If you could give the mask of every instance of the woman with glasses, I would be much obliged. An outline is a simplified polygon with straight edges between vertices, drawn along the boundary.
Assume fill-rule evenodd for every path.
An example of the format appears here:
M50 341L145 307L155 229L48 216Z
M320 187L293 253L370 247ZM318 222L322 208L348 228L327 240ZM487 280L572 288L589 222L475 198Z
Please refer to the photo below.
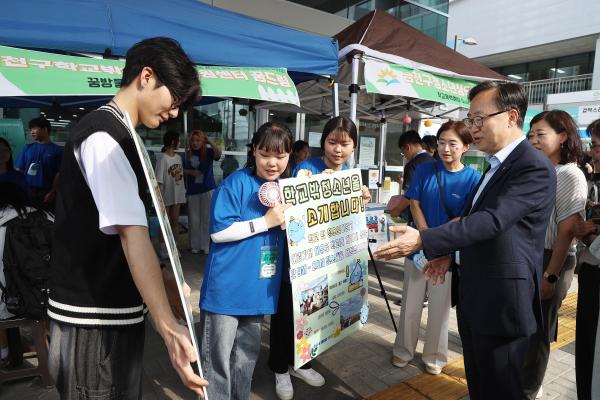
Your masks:
M578 223L584 219L587 194L587 185L585 177L577 165L583 154L581 142L576 124L568 113L561 110L543 111L531 120L531 129L528 135L529 142L550 159L555 167L557 176L557 187L555 203L546 232L542 283L541 287L542 313L544 328L532 337L524 368L523 383L524 391L523 398L541 398L541 386L547 366L551 342L556 340L558 321L558 311L572 281L576 262L575 231Z
M421 164L417 168L411 184L405 196L410 199L410 209L417 228L421 230L442 225L458 217L461 213L472 189L476 186L480 178L480 173L460 162L462 157L473 141L471 134L463 122L449 121L441 126L437 134L437 148L439 159L434 162ZM422 312L422 300L427 290L429 298L429 307L425 343L422 357L427 373L438 375L447 363L448 341L448 320L451 296L450 271L443 284L429 285L421 270L427 261L421 251L406 257L404 271L403 302L400 317L399 327L394 346L392 364L401 368L406 366L413 358L417 344Z

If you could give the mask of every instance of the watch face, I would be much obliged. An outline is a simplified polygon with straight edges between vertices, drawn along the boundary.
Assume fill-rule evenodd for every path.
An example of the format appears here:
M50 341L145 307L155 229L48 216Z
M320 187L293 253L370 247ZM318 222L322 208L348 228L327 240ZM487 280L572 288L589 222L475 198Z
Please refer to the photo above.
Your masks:
M547 279L549 283L556 283L558 279L558 276L553 274L552 275L548 275Z

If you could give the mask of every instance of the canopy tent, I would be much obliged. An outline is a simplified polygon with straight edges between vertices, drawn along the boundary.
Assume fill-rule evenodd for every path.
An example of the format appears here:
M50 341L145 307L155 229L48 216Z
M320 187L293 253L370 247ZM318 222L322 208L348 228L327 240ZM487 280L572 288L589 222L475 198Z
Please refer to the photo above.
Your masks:
M19 100L26 96L29 102L45 104L39 97L60 96L91 96L96 99L114 95L120 86L125 61L69 56L0 46L0 96L15 97ZM276 68L197 66L198 73L201 79L204 96L223 97L239 97L260 100L271 100L299 105L297 91L285 68ZM83 99L72 100L75 104Z
M384 12L375 10L335 35L340 47L339 56L339 71L335 85L328 85L326 80L311 80L298 85L302 108L287 105L263 104L262 107L314 114L330 114L347 113L355 119L357 114L362 118L380 121L384 112L386 119L397 120L408 114L414 118L444 114L453 106L467 106L466 95L470 87L483 80L504 80L505 77L449 48L407 24ZM336 85L339 89L339 99L334 89ZM345 91L352 89L353 96Z
M285 104L264 103L258 107L321 115L332 115L346 114L356 122L358 118L381 122L379 150L379 176L383 179L385 141L387 125L385 121L401 122L401 118L407 115L415 119L426 117L442 117L461 107L468 106L467 92L481 80L504 80L505 77L449 48L385 12L376 10L368 14L336 35L340 48L338 55L339 70L336 82L320 79L303 82L297 86L300 97L301 107Z
M10 46L41 50L61 51L70 55L82 53L101 54L108 58L124 56L128 48L139 40L155 36L166 36L176 38L194 62L203 65L243 67L286 68L293 80L297 82L323 75L331 75L337 73L337 43L330 38L302 32L240 15L193 0L175 0L167 2L155 0L32 0L25 2L12 2L4 5L0 18L0 44ZM0 107L21 107L52 104L93 106L104 103L107 97L96 97L68 98L64 96L26 97L1 98ZM202 102L210 101L211 97L205 96Z
M76 52L123 56L133 44L145 38L157 36L167 36L177 39L194 63L207 65L287 68L295 78L301 79L306 74L333 75L337 73L337 45L332 39L291 29L244 16L211 6L195 0L31 0L24 2L9 2L4 4L0 18L0 44L10 46L43 49L58 49Z

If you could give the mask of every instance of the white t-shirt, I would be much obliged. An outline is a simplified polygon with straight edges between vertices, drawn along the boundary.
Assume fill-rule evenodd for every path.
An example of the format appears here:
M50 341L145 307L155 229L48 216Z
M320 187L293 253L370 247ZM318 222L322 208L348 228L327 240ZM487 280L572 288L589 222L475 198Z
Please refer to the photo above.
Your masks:
M99 131L89 136L74 153L81 167L99 212L99 229L105 234L117 234L117 225L128 225L147 226L147 221L145 207L139 196L137 178L128 160L119 144L107 133L107 132Z
M545 239L545 249L553 249L558 233L558 224L568 217L574 214L580 214L583 220L585 217L585 207L587 199L587 183L584 174L574 162L556 166L557 187L555 204L550 219L547 229ZM575 241L572 242L568 254L575 255L576 250L575 245Z
M184 181L183 176L183 164L180 155L176 154L172 157L163 152L162 156L157 160L156 169L156 178L158 183L161 184L161 190L165 206L169 206L177 204L182 204L186 202Z

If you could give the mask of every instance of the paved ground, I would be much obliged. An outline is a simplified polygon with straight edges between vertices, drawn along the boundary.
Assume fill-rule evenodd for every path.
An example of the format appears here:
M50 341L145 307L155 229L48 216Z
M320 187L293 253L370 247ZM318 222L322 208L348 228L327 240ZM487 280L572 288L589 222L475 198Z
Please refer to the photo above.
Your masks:
M313 365L325 376L327 383L323 388L313 388L293 378L297 399L351 399L372 397L377 400L392 399L424 399L457 400L467 398L466 386L463 377L460 339L458 335L455 314L452 309L449 324L449 356L452 361L440 376L434 376L424 373L424 366L420 359L423 343L419 341L416 358L405 368L399 369L390 364L392 346L395 336L393 328L374 270L370 268L369 284L370 308L369 324L361 331L348 338L319 357ZM172 369L160 338L148 323L144 367L143 399L193 399L192 395L181 384L178 377ZM544 385L544 399L576 399L574 368L574 337L568 328L559 349L553 350ZM0 399L23 400L44 399L53 400L58 399L57 390L41 388L38 379L24 379L0 385ZM274 378L267 368L269 317L264 322L262 350L255 372L251 399L277 399L274 390ZM395 318L399 315L400 307L392 303L401 297L403 271L401 262L379 264L379 269ZM196 308L197 319L198 290L202 276L204 256L192 255L184 250L183 255L185 276L193 290L192 303ZM569 313L567 325L574 330L571 312ZM575 293L577 286L575 281L570 289ZM423 315L423 323L428 313L425 307Z

